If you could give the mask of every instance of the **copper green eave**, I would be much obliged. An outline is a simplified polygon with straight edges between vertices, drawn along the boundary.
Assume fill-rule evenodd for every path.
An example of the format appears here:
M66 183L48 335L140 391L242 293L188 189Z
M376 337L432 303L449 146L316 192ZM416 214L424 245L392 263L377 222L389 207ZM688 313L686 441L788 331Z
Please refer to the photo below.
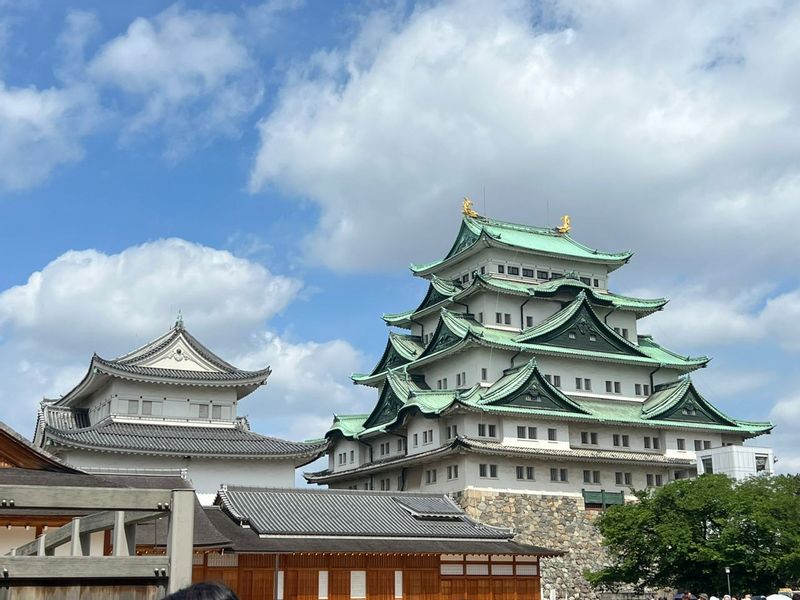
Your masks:
M491 247L505 248L532 254L570 259L584 262L605 264L611 272L626 263L632 256L632 252L609 253L596 250L577 242L567 234L561 234L555 229L535 227L496 220L481 216L471 217L465 215L455 242L444 259L426 264L410 265L413 274L425 277L434 274L441 269L457 262L480 248Z
M704 356L700 357L682 356L657 344L650 336L638 336L638 346L622 337L600 319L594 311L585 292L581 291L569 305L535 326L519 332L488 328L479 323L470 315L441 309L439 322L433 336L421 354L415 359L405 364L404 368L411 372L417 368L473 346L481 346L523 353L533 356L545 355L667 368L688 372L705 366L710 359ZM356 383L377 386L383 382L386 371L352 376Z
M340 421L348 417L337 416L326 436L330 436L337 432L351 439L363 438L384 432L403 423L405 415L415 411L428 416L436 416L454 410L464 410L502 415L522 415L548 417L561 420L654 428L665 428L728 433L748 438L770 432L774 424L767 422L756 422L733 419L715 408L698 393L688 377L659 387L644 403L606 399L570 398L545 380L534 359L519 367L509 370L488 389L477 385L467 390L433 390L420 388L408 374L404 367L390 371L373 412L365 420L364 415L353 415L347 434ZM689 403L695 408L694 414L686 414L680 409Z
M432 282L424 300L416 309L399 313L382 315L384 320L388 325L406 328L410 328L414 321L426 316L437 309L455 303L469 303L469 297L480 291L496 292L524 297L547 299L560 294L570 294L574 297L581 291L585 292L592 304L624 311L635 312L637 316L642 317L662 309L668 301L664 298L642 299L597 290L579 280L577 275L569 273L557 279L538 283L509 280L489 274L479 275L473 278L471 284L465 288L450 284L454 291L448 298L439 293L438 297L434 296L434 282ZM443 282L440 278L433 276L437 282ZM435 302L430 302L431 297L437 297Z

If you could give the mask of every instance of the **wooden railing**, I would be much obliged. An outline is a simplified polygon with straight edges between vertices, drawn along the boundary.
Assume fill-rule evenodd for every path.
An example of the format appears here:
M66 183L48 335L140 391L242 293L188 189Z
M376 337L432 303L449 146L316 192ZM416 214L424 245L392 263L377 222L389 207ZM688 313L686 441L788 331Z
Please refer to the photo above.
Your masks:
M53 582L75 580L134 580L166 583L167 591L172 592L191 583L195 494L192 489L163 490L120 488L95 488L0 485L0 507L8 509L33 509L74 511L85 510L91 514L73 518L70 523L41 535L33 541L13 549L6 556L0 556L0 580L6 585L19 581ZM167 550L164 556L136 556L136 525L165 516L169 519ZM110 556L90 556L90 536L94 533L111 531L112 548ZM69 544L67 555L54 556L56 548Z

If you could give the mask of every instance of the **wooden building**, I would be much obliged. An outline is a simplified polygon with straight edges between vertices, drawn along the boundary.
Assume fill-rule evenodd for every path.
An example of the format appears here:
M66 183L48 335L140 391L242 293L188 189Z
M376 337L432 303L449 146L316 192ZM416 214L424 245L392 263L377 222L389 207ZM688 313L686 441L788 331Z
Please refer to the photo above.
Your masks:
M361 492L334 490L242 488L227 487L219 492L215 507L204 510L218 532L231 541L226 549L194 553L193 581L221 581L236 591L242 600L540 600L539 560L561 552L515 542L511 530L491 527L472 520L446 496L436 494Z

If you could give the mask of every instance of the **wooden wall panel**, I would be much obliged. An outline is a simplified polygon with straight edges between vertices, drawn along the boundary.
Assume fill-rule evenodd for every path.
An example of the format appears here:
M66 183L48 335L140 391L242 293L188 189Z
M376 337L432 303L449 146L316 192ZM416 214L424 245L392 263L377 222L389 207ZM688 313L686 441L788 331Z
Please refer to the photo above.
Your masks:
M371 570L367 571L367 596L368 600L394 600L394 570L382 569L384 570Z
M540 577L526 577L524 578L517 578L515 582L516 586L516 596L518 600L540 600Z
M405 591L404 595L406 600L438 600L439 592L439 574L438 570L418 569L413 570L407 570L405 573Z
M440 581L440 596L441 600L463 600L465 596L465 580L462 578L447 578Z
M350 586L350 572L346 570L334 570L329 572L329 600L349 600L350 596L349 592Z

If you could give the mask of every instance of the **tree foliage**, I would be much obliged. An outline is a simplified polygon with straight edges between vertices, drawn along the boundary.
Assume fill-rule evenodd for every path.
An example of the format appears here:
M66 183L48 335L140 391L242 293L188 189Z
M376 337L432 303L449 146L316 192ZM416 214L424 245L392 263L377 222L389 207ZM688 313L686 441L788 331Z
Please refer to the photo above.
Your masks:
M800 581L800 476L756 477L738 483L723 475L704 475L696 479L676 481L661 488L636 493L639 502L611 507L598 518L597 524L611 559L611 565L586 575L596 587L614 588L621 584L631 584L637 587L668 587L696 592L724 593L727 589L725 567L730 566L731 587L734 593L770 593L785 585L797 585Z

